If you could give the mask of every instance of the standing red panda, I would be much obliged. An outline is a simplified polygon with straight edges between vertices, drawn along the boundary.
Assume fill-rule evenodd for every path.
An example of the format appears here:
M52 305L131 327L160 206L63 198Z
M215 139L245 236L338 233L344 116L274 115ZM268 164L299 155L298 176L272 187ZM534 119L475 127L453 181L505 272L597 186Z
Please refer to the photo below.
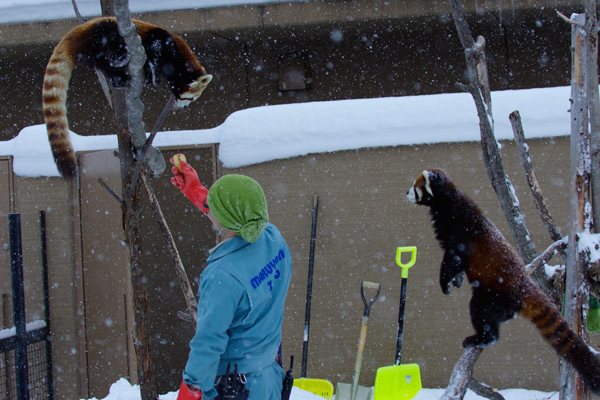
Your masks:
M115 87L125 87L130 79L127 68L129 58L124 40L119 34L116 19L108 16L91 20L74 28L65 35L57 45L47 65L43 85L43 111L51 149L60 174L66 179L73 179L76 175L76 164L73 149L69 138L66 105L67 90L73 68L78 64L101 70L108 76ZM144 68L147 84L160 82L160 76L165 77L176 100L176 107L186 106L199 97L212 78L200 64L184 40L160 27L133 19L148 58Z
M444 252L440 273L440 284L444 293L449 294L452 286L461 287L465 273L472 286L473 293L470 305L471 322L477 333L464 339L464 348L476 347L481 348L493 345L499 338L499 325L514 317L516 312L531 320L560 356L564 357L578 372L587 386L596 394L600 394L600 360L578 334L574 332L562 316L560 311L547 295L539 288L525 270L523 261L494 224L485 216L477 205L460 189L455 185L447 172L441 169L431 169L423 171L406 195L410 201L417 204L429 206L436 236Z

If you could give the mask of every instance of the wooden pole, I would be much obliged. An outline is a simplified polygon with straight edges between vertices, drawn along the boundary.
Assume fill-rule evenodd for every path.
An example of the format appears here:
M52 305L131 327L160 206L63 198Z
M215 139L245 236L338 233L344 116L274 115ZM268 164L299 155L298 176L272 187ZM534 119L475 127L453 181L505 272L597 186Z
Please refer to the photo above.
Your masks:
M586 41L587 71L588 86L587 93L587 98L589 106L591 152L591 184L593 209L594 231L600 233L600 105L599 90L598 67L598 32L596 28L598 22L597 13L597 0L585 0L586 17L586 31L588 38Z
M585 278L585 260L580 255L578 249L578 234L590 228L590 205L588 201L590 172L590 138L588 126L588 109L586 97L587 80L585 34L582 28L585 24L585 14L573 15L572 36L572 44L571 111L571 161L570 212L569 237L567 251L566 284L564 312L565 320L570 323L574 331L585 339L585 334L582 303L589 297L584 293L590 293ZM584 400L586 395L586 389L580 377L568 363L563 362L561 366L561 400Z
M121 171L123 228L129 252L129 260L132 290L135 327L134 347L136 355L138 375L142 400L158 400L158 394L154 362L154 353L151 345L148 295L146 285L146 278L143 272L143 256L141 236L141 190L139 181L132 182L135 168L134 149L134 138L144 134L144 125L142 119L144 107L139 98L144 82L143 65L147 59L135 26L131 21L128 0L115 0L114 5L119 32L125 40L130 57L129 66L130 82L125 89L113 88L112 101L119 145L119 154Z
M151 344L149 314L150 310L146 285L146 279L143 273L143 255L141 239L141 199L139 185L133 185L135 190L131 190L131 179L135 163L127 122L125 95L125 89L118 89L114 88L112 92L112 98L119 145L119 154L121 167L122 197L122 215L125 240L128 245L131 282L133 294L133 304L135 327L134 340L139 382L142 400L154 400L158 398L156 379L154 367L154 354Z

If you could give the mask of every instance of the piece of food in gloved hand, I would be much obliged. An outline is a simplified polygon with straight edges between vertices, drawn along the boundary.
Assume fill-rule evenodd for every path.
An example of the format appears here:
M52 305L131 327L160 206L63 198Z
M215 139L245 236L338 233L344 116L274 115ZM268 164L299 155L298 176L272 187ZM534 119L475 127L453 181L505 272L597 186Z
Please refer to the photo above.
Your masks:
M184 154L180 153L173 155L173 162L179 171L181 171L180 162L183 161L183 162L187 163L187 160Z

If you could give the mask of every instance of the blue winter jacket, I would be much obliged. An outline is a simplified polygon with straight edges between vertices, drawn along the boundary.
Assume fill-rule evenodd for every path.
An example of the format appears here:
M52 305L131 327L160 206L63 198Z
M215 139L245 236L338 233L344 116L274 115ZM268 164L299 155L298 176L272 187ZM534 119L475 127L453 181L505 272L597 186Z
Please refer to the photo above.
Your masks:
M207 260L207 266L201 275L199 295L197 331L190 343L191 352L183 375L185 382L199 387L207 399L217 395L214 385L216 376L225 374L228 363L237 364L239 373L251 373L273 364L281 341L281 331L284 309L284 303L291 277L292 267L290 250L279 231L273 224L267 224L259 239L252 244L238 236L219 246Z

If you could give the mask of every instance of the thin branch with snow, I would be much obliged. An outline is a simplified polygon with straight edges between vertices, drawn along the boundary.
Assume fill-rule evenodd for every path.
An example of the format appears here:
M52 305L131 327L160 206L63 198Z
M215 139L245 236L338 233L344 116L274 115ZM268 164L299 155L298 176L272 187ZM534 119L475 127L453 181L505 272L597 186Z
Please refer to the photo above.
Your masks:
M529 152L529 148L525 140L524 132L519 111L514 111L509 115L517 147L517 151L520 159L525 176L531 190L534 201L546 228L552 240L556 242L563 238L556 223L551 214L548 206L541 189Z
M532 262L525 266L526 273L531 275L539 269L546 265L548 261L558 253L558 252L563 253L567 247L568 237L565 237L555 242L551 245L541 254L532 261Z

